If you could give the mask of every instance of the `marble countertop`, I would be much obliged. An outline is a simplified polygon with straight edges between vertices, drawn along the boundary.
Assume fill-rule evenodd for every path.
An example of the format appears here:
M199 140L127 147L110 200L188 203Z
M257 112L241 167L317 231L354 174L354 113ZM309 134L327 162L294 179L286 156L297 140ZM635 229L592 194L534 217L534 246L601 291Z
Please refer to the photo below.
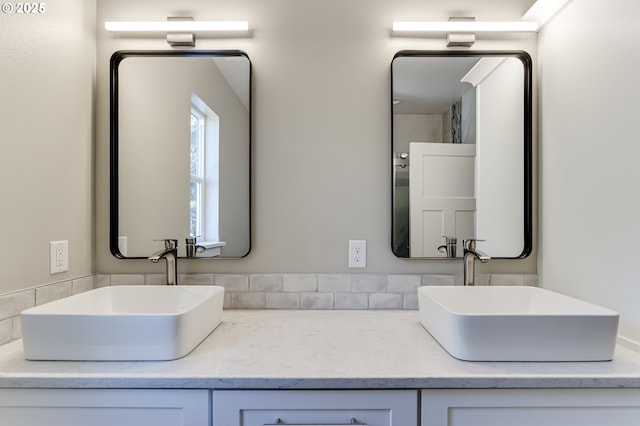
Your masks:
M187 388L238 389L408 389L431 388L599 388L640 387L640 354L624 347L617 346L613 362L558 363L542 362L469 362L457 360L448 355L420 324L417 311L323 311L227 310L219 327L190 354L179 360L159 362L97 362L29 361L24 359L21 339L0 347L0 388Z

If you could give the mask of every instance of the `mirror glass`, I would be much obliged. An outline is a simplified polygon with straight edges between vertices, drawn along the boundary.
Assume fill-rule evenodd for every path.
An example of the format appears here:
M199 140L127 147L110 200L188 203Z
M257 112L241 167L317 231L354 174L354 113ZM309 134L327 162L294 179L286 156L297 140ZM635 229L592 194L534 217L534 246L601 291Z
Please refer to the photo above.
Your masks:
M463 240L471 238L482 240L476 247L495 258L525 258L531 251L532 226L531 193L531 143L532 133L531 60L526 52L434 51L403 51L396 54L391 64L392 86L392 250L396 256L404 258L459 258L463 256Z
M144 258L163 247L158 239L177 239L179 257L216 258L237 258L245 256L250 249L251 72L251 64L247 55L239 51L119 51L111 57L111 211L110 248L113 255L120 258ZM196 237L195 246L187 246L186 239Z

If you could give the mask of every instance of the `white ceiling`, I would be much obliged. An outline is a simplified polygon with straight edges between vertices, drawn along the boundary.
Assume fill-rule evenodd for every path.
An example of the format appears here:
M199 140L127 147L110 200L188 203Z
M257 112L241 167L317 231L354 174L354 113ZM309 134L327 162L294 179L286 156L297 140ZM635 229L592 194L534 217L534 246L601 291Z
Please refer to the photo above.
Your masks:
M392 67L393 77L393 99L401 101L394 106L394 113L435 113L439 114L445 112L472 85L459 81L478 61L480 57L414 57L407 56L394 59Z
M243 56L226 56L224 57L214 57L213 60L231 87L238 96L245 108L249 109L250 99L250 84L248 84L250 77L250 68L248 65L248 59Z

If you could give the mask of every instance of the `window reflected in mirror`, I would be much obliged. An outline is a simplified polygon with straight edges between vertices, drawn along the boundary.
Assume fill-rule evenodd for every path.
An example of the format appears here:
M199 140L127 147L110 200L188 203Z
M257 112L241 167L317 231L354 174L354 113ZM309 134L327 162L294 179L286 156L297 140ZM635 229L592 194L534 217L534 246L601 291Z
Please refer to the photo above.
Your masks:
M219 241L219 222L217 213L219 208L219 188L218 184L219 174L219 117L197 94L193 93L190 118L191 123L190 190L189 208L190 212L190 236L203 241Z

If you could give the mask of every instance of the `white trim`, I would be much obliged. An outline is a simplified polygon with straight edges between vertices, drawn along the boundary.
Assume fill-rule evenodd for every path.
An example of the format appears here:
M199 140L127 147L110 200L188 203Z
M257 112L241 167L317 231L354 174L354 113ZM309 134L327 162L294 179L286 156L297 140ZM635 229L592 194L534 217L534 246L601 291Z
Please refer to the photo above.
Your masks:
M618 335L617 338L617 344L619 345L640 353L640 342L637 342L633 340L620 335Z
M505 57L483 57L468 71L466 75L462 77L461 82L465 82L469 83L475 87L483 81L508 58Z
M525 21L533 21L538 23L538 31L541 29L564 9L573 0L537 0L525 13L521 18Z

